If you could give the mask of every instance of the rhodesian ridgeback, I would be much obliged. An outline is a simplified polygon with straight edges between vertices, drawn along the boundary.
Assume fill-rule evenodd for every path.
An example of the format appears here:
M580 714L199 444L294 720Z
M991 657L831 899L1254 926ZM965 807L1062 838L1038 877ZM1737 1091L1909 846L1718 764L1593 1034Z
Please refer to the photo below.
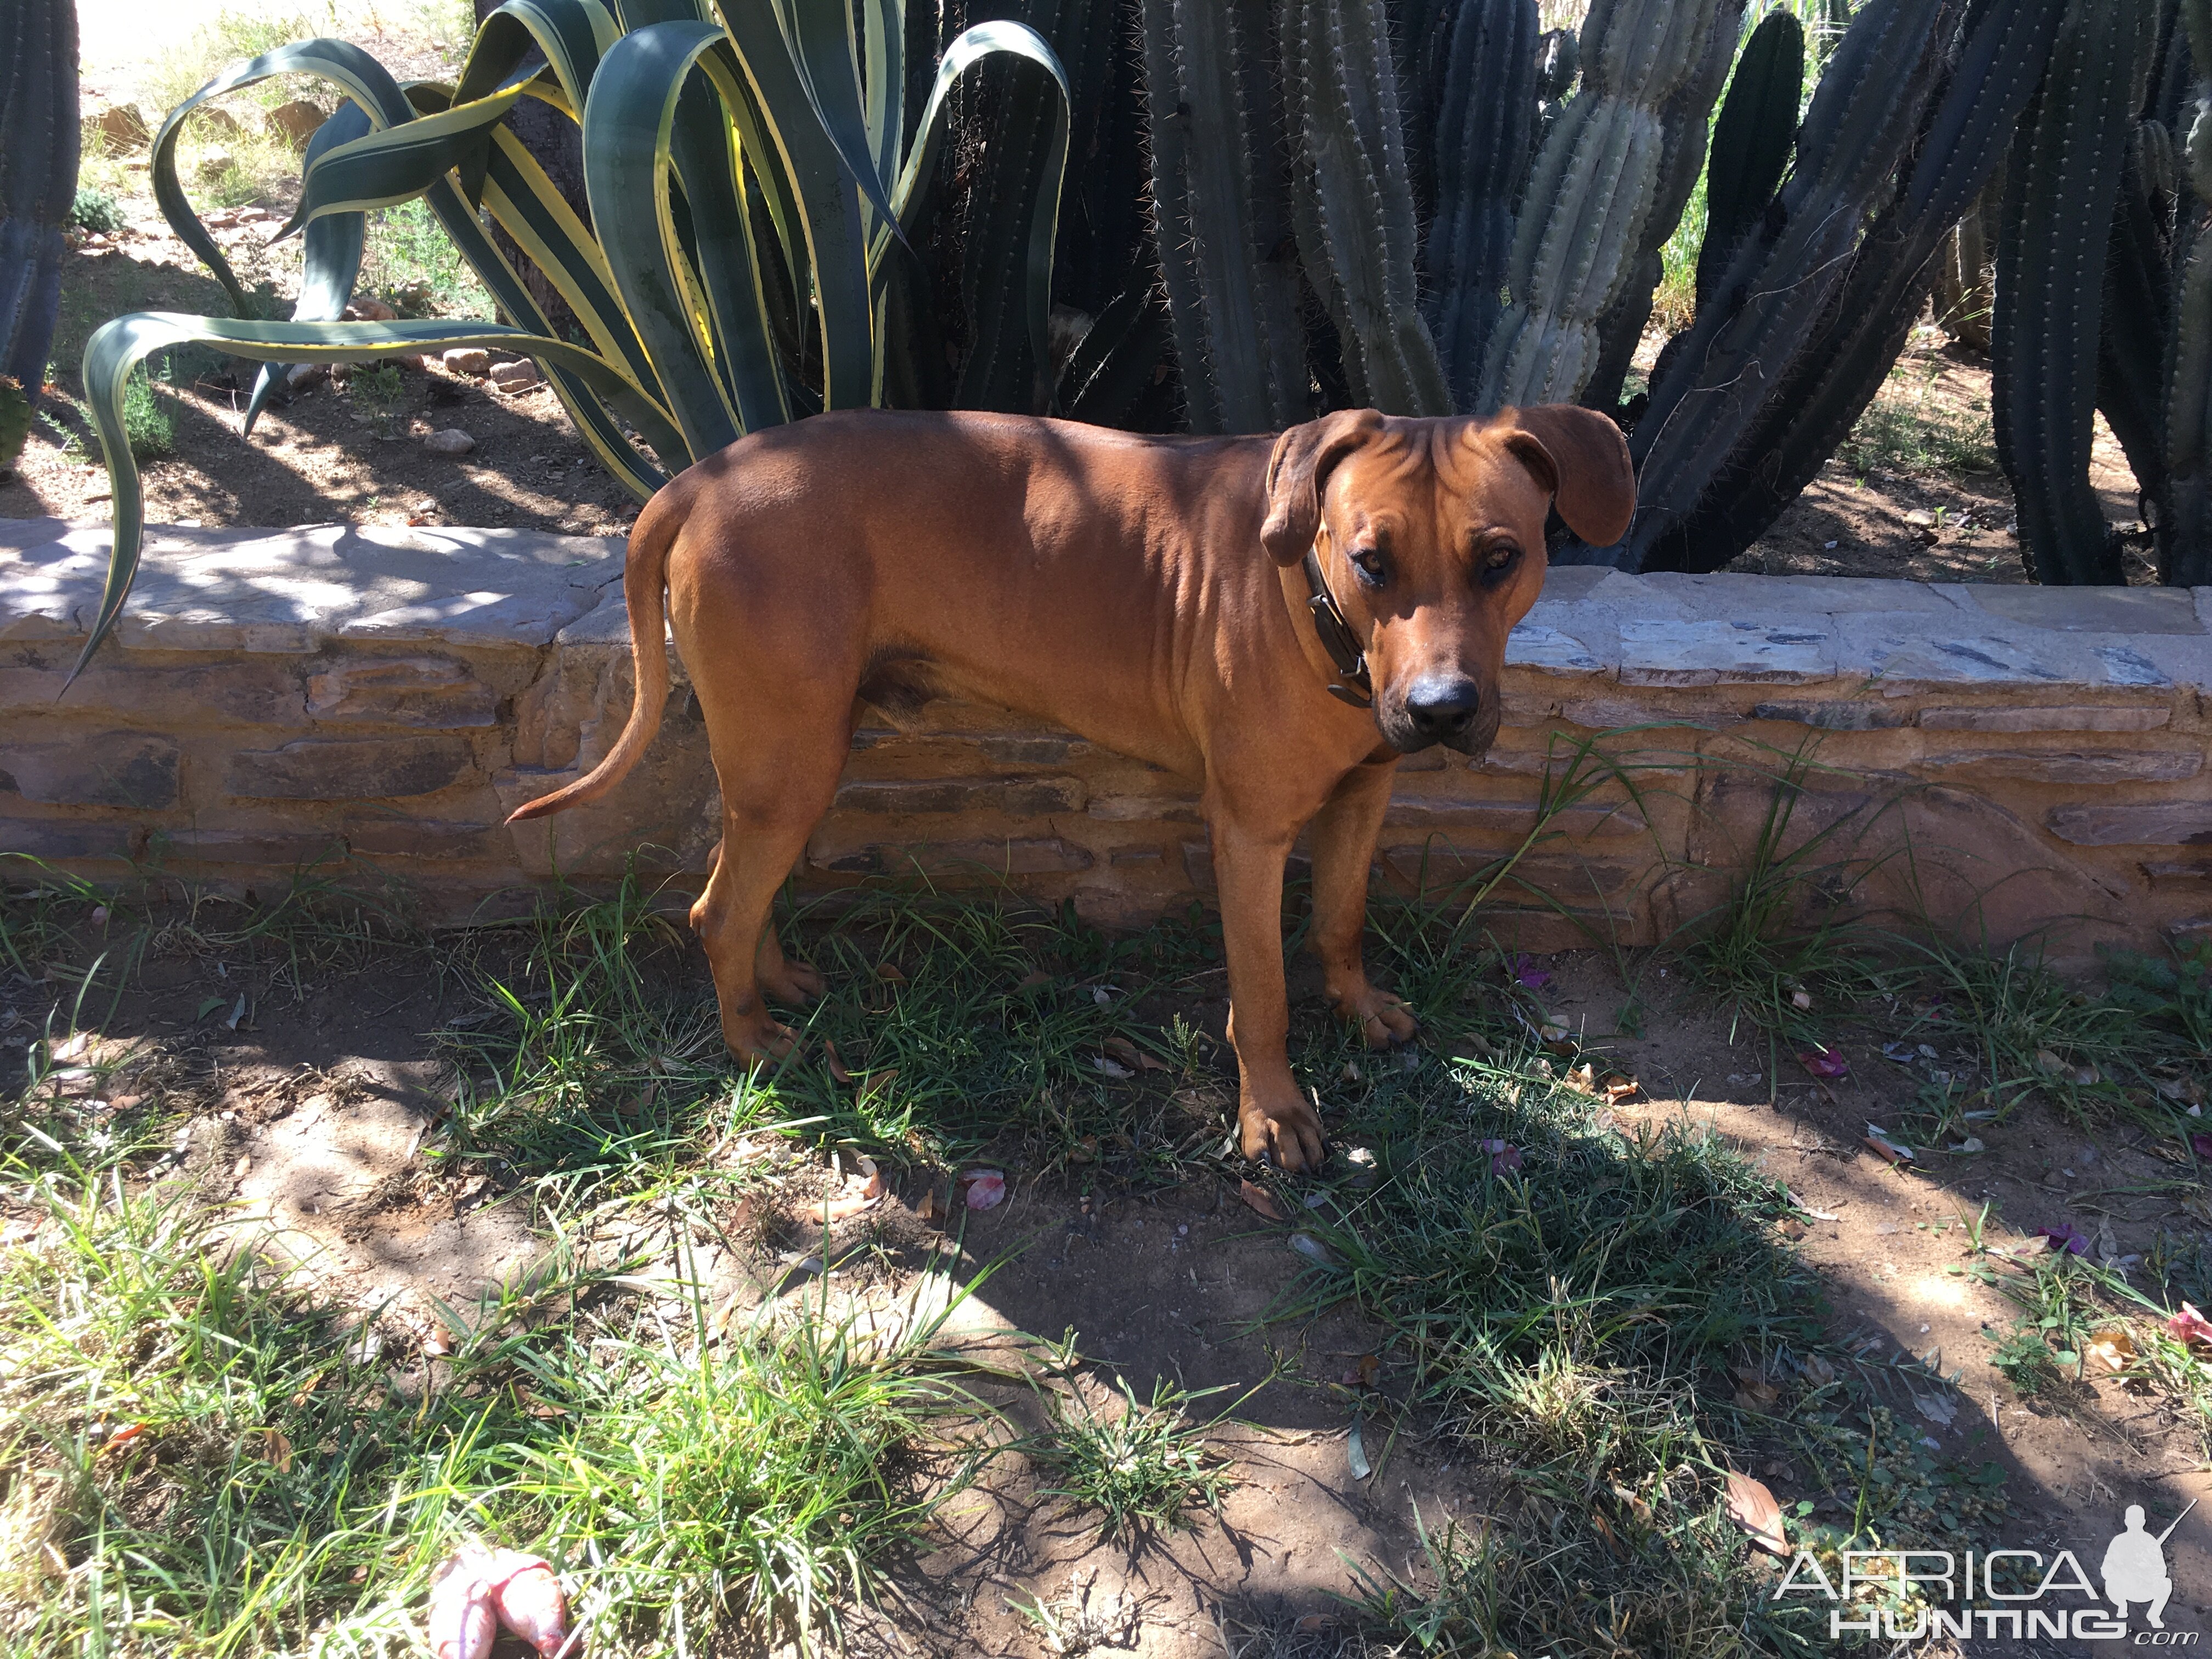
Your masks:
M1629 527L1635 489L1626 445L1609 419L1579 408L1547 405L1481 419L1409 419L1346 410L1271 437L1156 439L1048 419L980 413L860 411L829 414L754 434L682 473L647 504L631 533L624 580L635 663L635 703L617 743L589 775L512 815L528 820L599 798L628 772L656 732L669 690L664 616L693 681L721 789L724 836L691 920L708 953L726 1044L741 1059L781 1058L793 1040L769 1006L799 1006L824 988L816 970L785 957L770 921L772 902L832 799L864 704L900 724L933 696L963 696L1047 720L1200 785L1221 902L1244 1152L1296 1170L1322 1159L1321 1121L1289 1068L1281 908L1286 854L1310 823L1314 915L1310 935L1332 1004L1377 1048L1415 1036L1413 1016L1365 975L1361 940L1370 868L1399 758L1436 744L1480 756L1495 738L1506 637L1542 587L1549 510L1590 544L1613 544Z

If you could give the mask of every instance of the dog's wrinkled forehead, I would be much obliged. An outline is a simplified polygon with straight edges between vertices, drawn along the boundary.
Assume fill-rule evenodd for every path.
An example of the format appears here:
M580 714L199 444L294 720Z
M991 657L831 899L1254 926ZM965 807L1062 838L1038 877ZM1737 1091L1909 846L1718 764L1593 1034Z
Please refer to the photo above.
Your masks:
M1507 441L1509 434L1490 421L1469 420L1389 422L1346 453L1334 471L1325 504L1356 519L1385 512L1412 534L1431 529L1449 538L1472 525L1521 526L1528 520L1540 526L1552 501L1553 488Z

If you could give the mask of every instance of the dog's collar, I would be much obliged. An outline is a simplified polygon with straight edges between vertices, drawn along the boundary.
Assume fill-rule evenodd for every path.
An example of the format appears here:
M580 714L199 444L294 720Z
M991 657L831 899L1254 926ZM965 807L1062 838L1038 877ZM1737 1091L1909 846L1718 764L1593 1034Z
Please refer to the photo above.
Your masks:
M1326 690L1344 702L1363 709L1372 706L1372 685L1364 649L1329 588L1319 560L1317 539L1304 555L1303 567L1310 591L1308 605L1318 640L1336 669L1341 683L1332 683Z

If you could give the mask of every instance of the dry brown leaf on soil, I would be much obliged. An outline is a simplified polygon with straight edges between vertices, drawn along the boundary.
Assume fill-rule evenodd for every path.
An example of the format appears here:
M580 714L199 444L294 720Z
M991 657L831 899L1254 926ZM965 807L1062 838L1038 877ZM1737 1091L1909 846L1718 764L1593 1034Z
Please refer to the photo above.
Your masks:
M1654 1512L1649 1503L1625 1487L1614 1483L1611 1488L1613 1494L1619 1502L1623 1504L1639 1525L1650 1525L1653 1520Z
M259 1437L261 1443L259 1452L263 1460L276 1468L279 1472L289 1473L292 1468L294 1451L291 1441L280 1429L271 1426L260 1431Z
M1126 1037L1110 1035L1103 1040L1101 1046L1109 1055L1133 1072L1144 1067L1145 1057L1136 1045Z
M899 1076L898 1068L887 1068L882 1071L869 1073L860 1079L855 1089L856 1102L866 1103L882 1097L887 1098L889 1091Z
M823 1199L810 1218L830 1224L854 1216L875 1206L884 1196L887 1186L873 1159L864 1157L858 1160L859 1174L847 1177L842 1191Z
M1564 1079L1565 1086L1581 1095L1595 1097L1599 1093L1594 1064L1586 1061L1568 1070Z
M904 984L908 982L908 978L896 963L887 961L878 964L875 970L877 978L884 982L893 984Z
M2114 1373L2124 1371L2138 1355L2130 1334L2123 1328L2111 1328L2094 1333L2086 1350L2087 1358L2100 1364Z
M825 1038L823 1044L830 1072L835 1080L842 1084L851 1085L855 1080L854 1076L843 1063L833 1040Z
M1729 1519L1749 1535L1755 1547L1782 1558L1790 1554L1781 1508L1769 1488L1762 1481L1731 1470L1726 1474L1727 1492L1726 1508Z
M924 1221L934 1220L942 1213L933 1186L924 1189L916 1205L916 1214L918 1218Z
M1032 970L1017 983L1016 989L1025 990L1049 984L1052 981L1053 975L1045 969L1038 969Z
M1248 1179L1240 1180L1239 1197L1245 1205L1261 1216L1272 1221L1281 1222L1286 1218L1272 1194Z
M1601 1087L1601 1092L1608 1103L1619 1103L1631 1099L1640 1091L1640 1085L1635 1078L1620 1073L1613 1073L1604 1080Z

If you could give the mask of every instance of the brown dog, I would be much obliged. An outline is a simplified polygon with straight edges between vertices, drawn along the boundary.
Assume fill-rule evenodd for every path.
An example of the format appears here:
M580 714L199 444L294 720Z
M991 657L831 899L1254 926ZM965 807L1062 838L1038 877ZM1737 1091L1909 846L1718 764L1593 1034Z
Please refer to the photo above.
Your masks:
M1037 716L1201 784L1223 913L1244 1152L1294 1170L1322 1159L1321 1123L1290 1071L1280 908L1285 856L1312 822L1313 942L1333 1004L1377 1047L1414 1035L1413 1018L1365 976L1360 945L1370 866L1399 757L1437 743L1480 755L1495 737L1506 636L1542 587L1548 509L1593 545L1618 541L1633 511L1633 479L1625 441L1607 418L1555 405L1480 419L1390 419L1370 410L1341 412L1272 438L1157 439L1049 420L988 414L864 411L826 415L753 434L687 471L653 497L633 528L625 577L637 689L632 714L613 750L588 775L513 814L527 820L599 798L629 770L657 729L668 690L662 603L702 710L723 799L723 836L707 887L690 913L712 963L726 1042L740 1058L781 1057L793 1040L767 1005L798 1006L823 988L817 972L785 958L769 921L772 901L831 800L864 703L898 720L935 696L958 696Z

